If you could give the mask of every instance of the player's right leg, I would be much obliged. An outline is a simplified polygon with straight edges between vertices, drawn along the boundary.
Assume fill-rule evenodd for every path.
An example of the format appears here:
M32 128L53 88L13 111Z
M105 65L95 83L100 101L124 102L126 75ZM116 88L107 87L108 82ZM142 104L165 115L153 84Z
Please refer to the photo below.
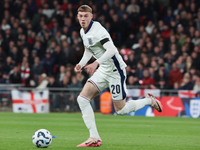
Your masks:
M101 145L102 143L102 142L98 133L95 121L94 113L92 108L90 102L99 92L95 86L90 82L86 82L86 83L83 88L80 94L77 99L77 101L81 110L83 119L85 123L85 124L89 130L90 134L90 138L84 142L78 145L77 147L96 147Z

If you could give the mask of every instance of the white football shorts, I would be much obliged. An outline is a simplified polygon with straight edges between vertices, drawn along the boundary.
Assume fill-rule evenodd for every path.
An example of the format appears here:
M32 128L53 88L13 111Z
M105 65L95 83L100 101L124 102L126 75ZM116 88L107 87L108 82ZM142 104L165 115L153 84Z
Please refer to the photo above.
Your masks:
M109 73L103 73L99 70L97 68L97 71L87 80L90 82L96 87L99 92L103 91L105 88L109 87L110 91L110 92L112 96L113 101L121 101L125 98L126 98L127 89L126 86L126 72L125 67L123 70L119 68L120 69L116 69Z

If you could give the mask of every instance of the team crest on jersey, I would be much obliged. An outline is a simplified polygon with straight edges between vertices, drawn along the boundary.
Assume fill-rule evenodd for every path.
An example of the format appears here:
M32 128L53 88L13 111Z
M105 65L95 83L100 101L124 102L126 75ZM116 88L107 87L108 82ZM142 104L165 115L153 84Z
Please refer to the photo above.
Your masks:
M92 39L90 38L88 38L89 45L90 45L94 44L92 43Z

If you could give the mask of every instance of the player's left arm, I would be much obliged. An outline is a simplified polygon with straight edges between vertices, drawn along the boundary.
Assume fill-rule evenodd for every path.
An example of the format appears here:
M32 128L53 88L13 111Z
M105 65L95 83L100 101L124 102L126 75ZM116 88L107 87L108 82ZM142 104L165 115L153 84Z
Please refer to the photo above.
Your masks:
M103 39L99 42L103 45L104 49L106 49L105 53L98 59L95 61L99 62L97 63L100 64L106 61L112 57L117 53L118 53L118 51L116 47L114 45L109 39L110 38L105 38Z
M118 51L116 47L114 45L109 39L110 38L105 38L100 41L100 42L106 50L104 54L98 59L91 64L85 67L86 70L87 68L87 72L92 75L95 71L98 66L99 65L104 62L111 58L112 57L117 53L118 53Z

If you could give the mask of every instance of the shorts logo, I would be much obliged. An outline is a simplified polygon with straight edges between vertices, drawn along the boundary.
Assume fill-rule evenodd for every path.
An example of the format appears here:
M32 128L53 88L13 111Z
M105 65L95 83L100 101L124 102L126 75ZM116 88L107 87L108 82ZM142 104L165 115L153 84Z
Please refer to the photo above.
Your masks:
M113 96L113 98L119 97L117 96Z
M88 38L89 45L90 45L94 44L92 43L92 39L90 38Z

